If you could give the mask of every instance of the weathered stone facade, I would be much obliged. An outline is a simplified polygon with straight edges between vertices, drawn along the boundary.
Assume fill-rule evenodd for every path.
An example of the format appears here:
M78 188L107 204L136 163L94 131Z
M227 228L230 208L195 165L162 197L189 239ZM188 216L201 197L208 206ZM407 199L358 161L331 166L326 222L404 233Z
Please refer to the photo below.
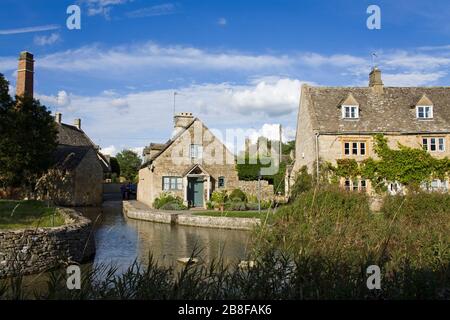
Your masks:
M238 184L238 188L240 189L248 195L255 196L253 197L258 197L259 193L260 192L261 194L261 199L268 200L273 199L274 197L274 186L269 184L269 182L265 180L261 180L260 183L260 187L259 185L258 181L239 181Z
M44 272L67 263L77 262L78 263L84 262L92 258L95 253L95 241L91 221L75 211L71 209L58 209L65 218L66 225L53 228L32 228L16 230L0 230L0 278L17 275L24 275Z
M398 144L414 148L422 148L424 139L433 139L435 145L434 149L427 150L436 158L450 157L450 87L411 87L407 88L393 87L383 87L381 79L381 72L375 68L370 75L369 87L364 88L344 87L312 87L304 84L301 89L301 96L298 115L295 157L295 162L289 177L289 186L294 182L296 173L305 165L310 173L317 173L317 164L328 162L335 164L337 159L354 159L359 162L370 157L377 159L374 149L374 134L381 133L385 135L391 148L398 148ZM418 108L424 106L432 109L431 116L424 119L418 116ZM351 106L356 114L346 117L343 108ZM358 151L354 154L353 150L347 150L355 144L357 149L364 144L364 152ZM371 192L370 180L367 183L366 191ZM437 146L438 139L442 139L442 146Z
M159 151L155 156L150 149L146 157L146 161L139 172L139 179L137 195L138 200L152 207L155 199L163 192L169 192L182 198L187 205L191 205L188 194L188 179L197 178L203 182L203 208L206 204L214 190L231 190L238 187L238 177L236 169L234 156L199 119L190 117L190 121L185 121L189 116L184 115L181 130L179 125L176 129L176 135L164 147L158 146ZM181 179L182 185L164 191L164 177L175 177ZM191 157L191 149L192 145L201 146L201 155L195 159ZM219 186L219 178L224 183Z

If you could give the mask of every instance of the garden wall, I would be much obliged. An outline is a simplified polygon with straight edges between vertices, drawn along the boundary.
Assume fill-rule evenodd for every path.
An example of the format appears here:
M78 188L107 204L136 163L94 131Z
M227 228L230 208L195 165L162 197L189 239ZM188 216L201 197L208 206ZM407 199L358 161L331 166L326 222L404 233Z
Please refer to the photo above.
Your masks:
M245 192L247 194L249 194L257 197L258 195L258 181L246 181L240 180L238 183L238 188ZM265 180L260 180L261 186L261 198L265 200L273 199L274 197L274 187L273 185L269 185L269 182Z
M0 278L10 276L31 274L44 272L56 267L66 262L71 263L75 262L80 263L88 260L94 256L95 252L95 242L91 221L72 209L58 209L65 219L66 225L53 228L43 228L11 230L0 230Z

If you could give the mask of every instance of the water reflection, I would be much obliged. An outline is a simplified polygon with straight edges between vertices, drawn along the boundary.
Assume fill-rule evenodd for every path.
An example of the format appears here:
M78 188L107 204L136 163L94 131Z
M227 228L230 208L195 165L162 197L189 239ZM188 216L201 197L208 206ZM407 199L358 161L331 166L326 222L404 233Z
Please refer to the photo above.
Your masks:
M228 230L178 226L128 219L122 213L121 201L109 201L104 203L103 208L80 208L79 210L95 223L96 253L94 264L112 263L122 269L126 268L136 259L145 265L148 261L149 252L163 265L174 265L177 259L183 257L189 257L193 251L197 247L202 249L201 256L206 263L221 256L226 263L235 262L246 258L249 248L249 232L237 230Z

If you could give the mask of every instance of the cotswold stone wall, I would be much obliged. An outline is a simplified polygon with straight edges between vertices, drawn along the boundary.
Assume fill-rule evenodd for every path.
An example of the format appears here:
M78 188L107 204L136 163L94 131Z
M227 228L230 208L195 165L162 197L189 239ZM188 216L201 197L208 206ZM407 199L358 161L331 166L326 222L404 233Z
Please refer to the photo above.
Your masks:
M258 181L239 181L238 184L238 188L245 192L247 194L249 194L258 197ZM264 200L269 200L274 198L274 187L273 185L269 185L268 181L264 180L260 180L261 186L261 198Z
M95 242L91 221L72 209L59 209L65 219L66 225L53 228L34 228L14 230L0 230L0 278L22 274L23 275L43 272L59 266L63 264L76 262L80 263L88 260L94 256L95 252Z

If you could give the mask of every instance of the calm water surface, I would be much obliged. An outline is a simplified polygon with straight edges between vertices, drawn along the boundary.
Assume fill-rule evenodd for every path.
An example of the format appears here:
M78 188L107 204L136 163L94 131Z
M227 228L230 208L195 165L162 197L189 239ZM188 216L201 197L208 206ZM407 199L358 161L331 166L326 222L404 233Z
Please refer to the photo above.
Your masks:
M78 208L82 213L94 222L95 227L96 253L94 264L111 263L116 265L121 269L127 268L135 259L145 265L148 261L149 252L160 264L169 265L176 264L177 258L189 257L196 247L202 250L199 256L206 263L220 256L227 262L238 262L246 258L249 247L249 239L250 233L246 231L180 226L128 219L122 214L122 205L120 201L106 201L101 208Z

